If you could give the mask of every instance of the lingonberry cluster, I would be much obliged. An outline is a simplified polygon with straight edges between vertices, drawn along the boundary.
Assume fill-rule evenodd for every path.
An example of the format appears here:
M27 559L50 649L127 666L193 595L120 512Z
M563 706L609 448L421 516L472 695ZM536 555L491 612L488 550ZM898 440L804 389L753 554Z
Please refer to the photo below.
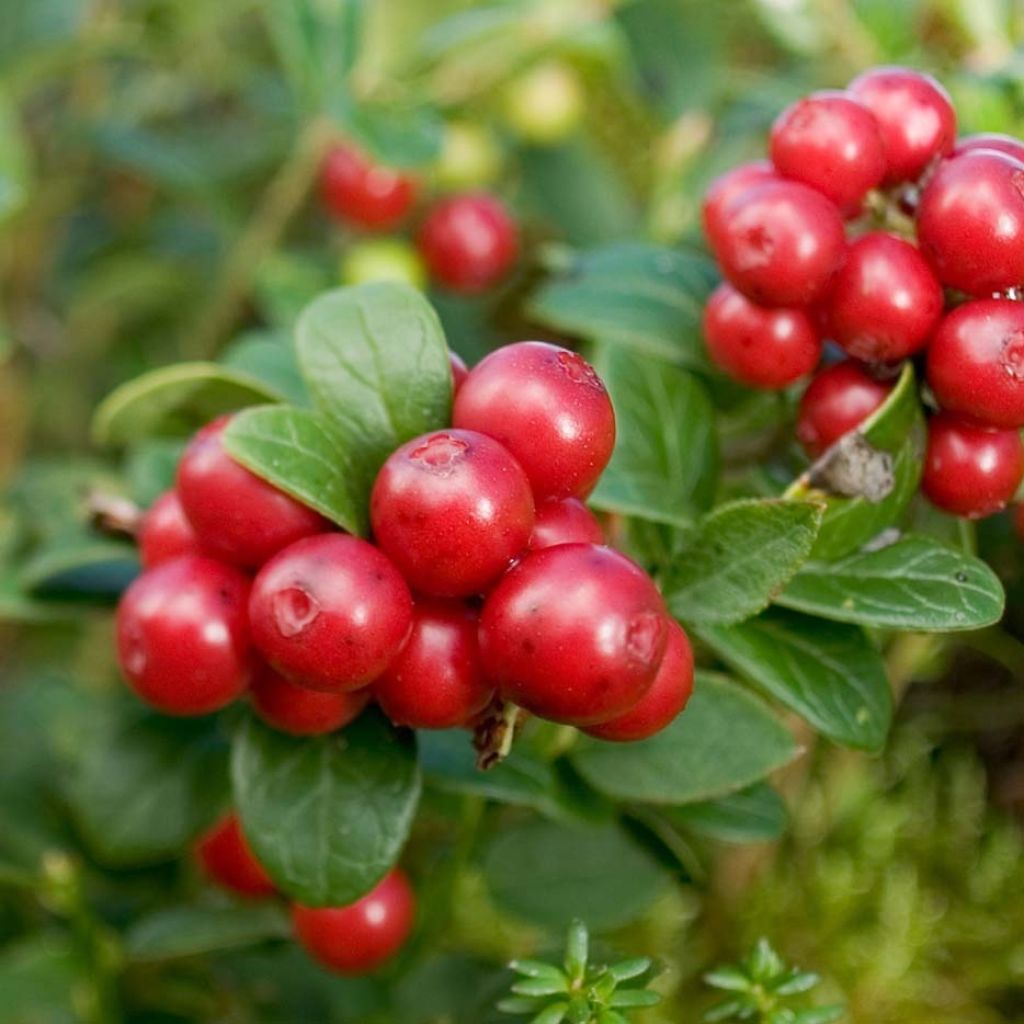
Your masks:
M796 434L810 456L817 457L884 403L899 363L921 358L936 411L930 418L922 487L929 499L942 510L972 518L993 514L1011 501L1024 475L1024 302L1024 141L991 133L956 139L956 113L944 88L929 76L903 68L885 67L868 70L842 91L816 92L785 109L771 129L770 160L738 166L712 183L703 206L704 230L725 278L707 304L704 324L709 356L726 374L751 387L782 390L816 371L826 342L834 343L846 358L817 371L801 400Z

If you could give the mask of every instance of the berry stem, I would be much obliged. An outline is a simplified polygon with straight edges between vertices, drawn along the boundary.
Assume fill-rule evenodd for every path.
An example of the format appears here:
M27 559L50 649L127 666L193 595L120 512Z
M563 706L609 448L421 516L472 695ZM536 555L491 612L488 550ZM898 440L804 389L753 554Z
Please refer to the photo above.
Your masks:
M99 492L92 492L87 499L87 510L89 519L94 529L110 536L132 538L136 536L140 527L143 514L142 509L132 501L122 496Z
M513 703L496 699L484 713L474 731L473 744L478 754L477 765L479 770L486 771L500 763L510 753L520 719L521 709Z

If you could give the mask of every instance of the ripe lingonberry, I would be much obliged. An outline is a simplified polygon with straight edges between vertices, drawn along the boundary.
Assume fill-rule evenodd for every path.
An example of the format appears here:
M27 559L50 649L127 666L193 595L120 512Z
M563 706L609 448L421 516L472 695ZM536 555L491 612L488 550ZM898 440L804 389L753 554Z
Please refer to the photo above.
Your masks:
M454 291L468 293L479 292L497 283L510 270L518 255L519 244L516 224L504 206L497 198L485 193L471 193L451 197L436 203L422 224L417 237L417 244L431 274L438 283Z
M917 214L918 235L921 248L944 284L972 295L983 296L1021 285L1024 280L1024 163L1002 153L978 150L942 162L923 191Z
M144 515L140 524L137 538L141 565L147 569L182 555L202 553L202 547L195 531L185 514L176 491L172 489L160 495Z
M192 715L208 713L222 708L243 693L249 682L252 664L246 608L250 583L239 570L208 558L187 555L163 563L143 573L127 588L118 606L116 626L119 663L127 682L144 701L169 714Z
M602 544L604 539L602 527L592 512L578 498L545 501L537 507L534 529L529 542L529 550L534 551L563 544L574 543Z
M615 416L609 395L594 369L580 355L548 343L529 341L503 347L488 355L471 370L454 403L453 422L457 428L479 431L501 442L525 470L537 499L572 496L584 497L592 490L611 457L615 441Z
M944 411L929 421L927 450L922 480L923 490L931 502L944 511L967 518L979 518L993 514L1006 507L1016 492L1024 475L1024 445L1017 430L1001 430L983 427Z
M949 153L953 149L956 133L956 114L947 92L936 80L927 75L901 67L878 67L863 73L849 85L848 91L872 112L879 126L886 157L886 182L891 183L916 180L935 158Z
M353 145L342 145L333 148L326 158L321 170L321 193L324 204L331 213L341 220L364 229L384 231L396 226L407 214L415 201L417 190L415 179L408 174L377 164Z
M249 471L233 459L224 448L222 436L231 419L226 416L213 421L197 433L186 449L178 466L177 489L181 504L204 549L217 557L246 568L256 568L281 549L299 539L329 529L331 525L320 515Z
M274 883L254 855L243 833L237 814L229 813L222 818L196 841L195 856L206 875L216 884L243 896L260 897L272 895L276 890Z
M813 371L821 357L822 343L819 331L811 315L802 309L776 309L757 306L729 284L724 282L713 293L706 305L704 313L704 330L707 348L711 361L731 377L751 387L767 389L782 389Z
M250 688L250 698L253 708L266 723L279 731L298 736L318 735L333 732L348 724L360 715L372 696L368 688L351 692L331 693L315 690L293 683L266 665L261 665L256 672Z
M667 643L668 630L665 606L656 588L645 572L624 556L608 548L583 543L550 547L529 555L503 578L486 600L481 618L480 641L485 673L503 697L546 719L581 726L605 721L630 711L651 686Z
M464 725L487 706L493 696L493 687L484 679L480 663L478 640L478 613L463 602L422 599L415 603L412 628L404 647L373 687L374 698L394 725L423 729L446 729Z
M621 716L585 729L588 734L607 741L628 742L643 740L658 733L673 721L684 709L693 691L694 675L694 658L687 634L677 622L669 619L667 644L661 663L651 687L631 710Z
M940 324L928 352L928 381L941 407L991 426L1008 429L1024 427L1024 305L1014 301L995 299L982 299L966 303L949 313Z
M527 475L506 448L492 438L470 430L447 430L421 436L398 448L387 460L375 480L370 502L370 515L376 542L395 563L414 590L431 595L453 597L481 593L502 574L527 545L534 525L534 504Z
M781 114L772 128L770 146L772 162L782 176L808 185L821 192L845 212L856 212L865 194L881 182L886 172L885 153L879 128L872 113L860 102L847 94L836 91L821 91L797 101Z
M751 300L763 306L794 307L810 305L821 296L841 262L845 251L845 233L838 208L820 193L796 181L775 181L753 186L731 201L712 224L708 239L725 277Z
M821 370L809 384L801 399L796 431L798 439L811 457L817 458L841 437L855 429L883 404L891 390L891 385L880 382L868 374L862 366L850 359Z
M462 385L468 376L469 370L464 360L455 352L449 350L449 359L452 376L453 396L457 395Z
M328 969L344 975L359 975L371 973L395 955L403 945L412 929L415 915L415 896L406 876L400 869L394 869L370 892L352 904L341 907L307 907L293 904L292 915L297 940L315 960Z
M956 156L979 150L987 150L1001 152L1018 160L1024 162L1024 142L1010 135L999 133L980 133L961 138L957 142L952 155Z
M927 343L942 315L944 300L942 289L926 261L914 246L896 237L880 232L873 232L860 237L850 246L845 263L837 273L827 295L824 306L829 337L857 359L872 362L889 362L903 359L921 350Z
M301 540L280 552L263 567L254 581L249 606L253 642L269 663L292 681L316 689L339 692L357 689L375 680L398 652L411 625L412 599L404 579L389 559L370 543L344 534L323 534Z
M725 211L734 200L753 186L780 180L779 176L771 164L765 160L759 160L737 166L716 178L707 189L702 206L702 218L705 234L709 237L721 230L721 223Z

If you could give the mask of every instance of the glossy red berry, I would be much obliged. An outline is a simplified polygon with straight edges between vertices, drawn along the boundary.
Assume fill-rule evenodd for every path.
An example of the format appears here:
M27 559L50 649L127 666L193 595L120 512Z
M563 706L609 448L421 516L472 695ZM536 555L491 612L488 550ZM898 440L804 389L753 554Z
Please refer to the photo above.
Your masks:
M455 400L453 415L454 426L486 434L504 444L526 472L538 501L550 497L587 496L610 459L615 444L615 414L606 388L592 367L578 354L551 344L529 341L506 346L491 353L472 369Z
M237 814L231 813L222 818L197 841L195 851L200 866L212 882L239 895L250 897L271 896L276 890L274 883L254 855L243 833Z
M704 332L708 353L713 363L732 378L751 387L773 390L784 388L815 370L821 356L822 342L819 330L810 314L802 309L765 308L756 305L727 283L723 283L714 292L704 308Z
M268 725L282 732L297 736L319 735L336 731L356 719L370 700L370 691L366 688L352 692L330 693L310 689L292 682L264 664L257 671L251 684L250 697L253 708Z
M585 729L588 734L607 741L630 742L646 739L664 729L683 711L693 691L694 677L694 662L692 650L687 635L681 626L673 620L669 620L666 649L652 685L633 708L621 716Z
M440 284L454 291L468 293L483 291L497 283L510 271L518 255L519 243L517 226L505 207L497 198L484 193L471 193L444 199L436 204L423 222L417 237L417 244L432 277Z
M932 418L929 424L927 449L921 486L931 502L944 511L971 519L991 515L1003 509L1012 499L1024 477L1024 446L1017 431L990 429L945 412Z
M981 133L963 137L958 140L953 151L953 156L963 155L964 153L985 150L1001 152L1024 163L1024 141L1009 135L1000 133Z
M563 544L576 543L602 544L604 540L602 527L594 515L583 502L575 498L544 501L537 507L534 529L529 542L529 550L534 551Z
M869 362L894 362L909 357L924 348L939 322L945 304L942 289L930 267L915 246L886 233L872 232L856 240L849 248L844 265L836 274L824 304L829 337L857 359Z
M415 916L415 895L402 870L395 869L369 893L348 906L312 908L299 905L292 906L292 916L297 940L314 959L328 969L344 975L359 975L372 973L401 950L412 929Z
M468 368L464 360L455 352L449 350L449 360L451 368L452 376L453 396L457 395L469 372Z
M412 599L404 579L391 561L373 545L345 534L323 534L301 540L282 551L265 565L254 580L249 608L253 642L268 662L292 681L319 690L336 693L365 687L380 675L398 652L411 625Z
M141 521L137 538L141 563L144 568L149 569L161 563L186 554L203 554L199 538L185 514L176 492L172 489L162 494L145 513Z
M373 687L374 696L381 709L395 725L424 729L446 729L464 725L487 706L493 695L493 688L483 675L479 656L477 611L463 602L422 599L416 602L412 628L404 647Z
M886 159L886 182L891 183L917 180L935 158L946 155L952 150L956 135L956 114L949 96L945 89L931 76L900 67L878 67L863 73L849 85L848 91L872 112L880 128Z
M146 702L170 715L199 715L219 710L242 694L249 683L252 665L246 609L250 581L235 568L201 556L182 556L147 570L130 585L121 598L116 617L117 648L121 670L132 689Z
M177 489L182 506L202 545L212 555L246 568L256 568L284 547L303 537L330 529L330 524L323 517L258 477L233 459L224 448L223 436L231 417L221 417L199 431L186 448L178 467Z
M867 373L862 366L850 359L823 369L815 376L802 396L796 430L799 441L812 458L817 458L841 437L858 427L883 404L891 390L892 385L880 382Z
M796 307L809 305L819 298L841 263L845 249L845 235L842 220L836 206L817 191L797 182L779 181L757 185L743 192L724 209L718 222L713 224L708 238L724 275L734 287L760 306Z
M1014 301L995 299L983 299L967 303L950 312L943 320L928 350L928 382L943 409L969 417L991 426L1008 429L1024 427L1024 305Z
M321 172L321 193L325 206L334 216L347 223L369 230L385 231L395 226L409 213L416 199L417 187L414 177L394 169L379 165L351 144L334 147L325 160Z
M818 190L844 211L856 212L867 192L882 182L886 169L886 159L879 127L872 113L860 102L847 94L836 91L821 91L797 101L781 114L772 128L770 146L772 162L782 176L801 182Z
M506 448L490 437L470 430L446 430L416 438L394 451L379 472L371 494L370 514L375 540L396 565L414 590L435 596L456 597L481 593L494 582L526 547L534 526L534 503L527 475Z
M922 193L917 214L918 239L922 250L945 285L972 295L983 296L1024 284L1024 164L1002 153L978 150L949 160L940 165Z
M604 546L572 544L547 548L530 555L506 575L484 603L480 635L484 669L503 697L544 718L579 726L602 722L630 711L651 686L667 643L668 629L664 603L649 576L626 557Z
M702 206L702 218L705 234L709 237L720 230L721 223L724 212L733 201L746 191L756 185L780 180L778 174L770 162L763 160L759 160L737 166L714 179L706 191Z

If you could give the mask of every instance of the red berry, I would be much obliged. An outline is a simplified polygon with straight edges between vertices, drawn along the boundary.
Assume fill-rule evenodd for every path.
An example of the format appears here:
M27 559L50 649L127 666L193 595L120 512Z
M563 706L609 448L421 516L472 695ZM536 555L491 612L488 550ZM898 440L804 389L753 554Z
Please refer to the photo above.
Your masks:
M998 512L1010 502L1024 477L1024 448L1017 430L999 430L983 427L944 411L932 418L929 424L927 450L922 481L923 490L931 502L944 511L967 518L980 518Z
M400 869L395 869L370 892L352 904L342 907L313 908L297 905L292 906L292 914L297 940L315 960L328 969L341 974L358 975L371 973L395 955L403 945L412 929L415 915L415 895L406 877Z
M162 494L146 512L142 519L138 534L138 544L141 563L144 568L148 569L182 555L203 553L198 536L185 515L176 491L172 489Z
M940 165L923 191L917 214L918 235L921 248L944 284L972 295L985 296L1024 283L1024 164L1005 154L978 150L949 160Z
M519 250L518 230L514 221L502 203L495 197L482 193L455 196L438 202L422 224L417 237L418 246L432 276L438 283L454 291L469 293L485 290L503 278L515 262Z
M231 419L226 415L209 424L197 433L183 453L177 472L177 489L182 506L202 544L211 554L246 568L256 568L281 549L299 539L329 529L330 525L323 517L258 477L231 458L223 446L222 436Z
M771 164L765 160L759 160L735 167L715 179L707 189L702 206L702 217L705 234L709 238L719 230L724 212L733 201L753 186L780 180L779 176Z
M452 375L453 395L457 395L469 372L468 368L465 362L459 355L452 351L449 351L449 359Z
M417 186L414 178L397 170L378 165L352 145L343 145L335 148L328 154L321 171L321 195L329 211L341 220L365 229L384 231L396 226L408 213L416 199Z
M712 294L704 310L704 331L709 356L716 365L731 377L749 386L771 390L784 388L813 371L821 357L822 343L819 331L811 316L804 309L774 309L757 306L729 284L724 282Z
M957 142L952 155L957 156L970 152L985 150L1001 152L1024 163L1024 142L1010 135L999 133L980 133L960 138Z
M449 430L421 436L396 449L381 468L371 494L370 513L375 539L415 590L428 594L451 597L481 593L502 574L527 545L534 525L534 502L526 474L506 448L486 435L467 430Z
M243 896L256 897L272 895L276 890L275 885L253 853L243 833L237 814L229 813L197 840L195 850L196 856L202 868L213 883Z
M509 345L489 354L470 373L456 399L452 418L456 428L479 431L503 443L525 470L538 500L550 497L587 496L610 460L615 441L615 414L605 386L591 366L578 354L544 342L527 341Z
M819 457L841 437L855 429L885 402L892 385L881 383L872 377L856 362L848 360L821 370L813 379L802 396L796 430L798 439L811 457Z
M577 498L567 498L559 500L550 500L538 505L533 533L529 542L529 549L533 551L569 543L603 544L604 539L602 527L592 512Z
M412 620L412 600L406 583L391 561L374 546L358 538L334 533L305 538L282 551L264 566L253 583L249 612L254 644L272 666L296 683L333 693L353 690L369 684L381 674L400 649Z
M264 664L257 672L252 683L250 697L253 707L266 723L277 730L296 736L318 735L336 731L356 719L370 700L369 689L340 693L330 693L310 689L291 682Z
M238 569L200 556L182 556L142 573L126 590L118 606L116 626L118 654L122 672L132 689L145 701L168 714L195 715L218 711L243 693L249 683L252 663L246 609L250 582Z
M914 246L896 237L880 232L873 232L859 238L849 248L844 266L837 272L825 301L825 317L830 337L856 359L873 362L889 362L901 360L918 352L925 346L941 318L944 302L942 289L924 258Z
M1024 305L1013 301L996 299L983 299L966 303L949 313L943 320L929 348L927 373L930 386L942 408L971 418L990 426L1009 429L1024 427Z
M778 181L757 185L743 192L726 207L708 237L725 277L751 300L763 306L782 307L807 306L820 297L842 260L845 248L845 233L837 207L817 191L797 182Z
M802 182L818 190L844 211L856 211L867 192L881 182L887 168L880 130L873 114L861 103L843 92L823 91L814 93L790 106L777 119L771 132L770 149L773 164L784 177Z
M530 555L507 574L486 600L481 620L481 651L486 675L495 683L503 697L544 718L580 726L603 722L628 712L651 687L667 642L668 629L664 603L649 576L626 557L606 547L584 544L555 546Z
M901 67L878 67L865 72L850 84L848 91L874 114L881 133L887 163L886 182L891 183L916 180L935 158L949 153L953 149L956 133L956 114L948 94L942 86L930 76Z
M478 641L478 613L463 602L424 599L416 602L411 631L404 647L373 687L374 696L383 711L395 725L424 729L446 729L464 725L488 705L493 695L493 687L484 679L480 663Z
M628 742L643 740L663 730L683 711L692 693L694 680L694 658L687 635L681 626L673 620L669 620L667 645L660 667L650 688L633 708L621 716L585 729L588 734L607 741Z

